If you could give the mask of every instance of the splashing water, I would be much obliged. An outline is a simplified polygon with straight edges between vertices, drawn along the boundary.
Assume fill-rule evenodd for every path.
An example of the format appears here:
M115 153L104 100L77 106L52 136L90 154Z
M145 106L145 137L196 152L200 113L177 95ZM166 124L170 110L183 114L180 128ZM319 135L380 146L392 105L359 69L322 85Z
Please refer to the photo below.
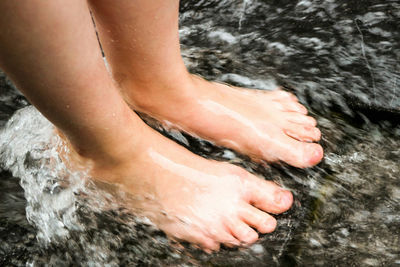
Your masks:
M395 266L400 264L399 236L400 226L400 135L398 110L400 106L398 60L399 51L398 32L394 26L400 17L400 7L396 1L345 1L340 0L318 1L270 2L251 0L211 1L182 1L181 30L182 48L186 63L191 70L207 78L253 88L271 89L277 84L287 85L316 116L323 135L322 143L326 152L325 161L313 169L299 170L285 166L261 166L233 152L178 132L167 132L159 126L157 130L175 139L190 150L207 158L228 161L267 178L284 184L293 191L296 199L294 208L287 213L277 217L279 225L274 234L263 236L252 248L235 250L223 249L219 254L207 255L184 244L185 249L174 245L160 232L147 223L136 218L120 204L119 196L90 180L85 173L70 172L57 154L64 148L50 123L31 107L18 111L0 131L0 167L13 173L0 172L0 180L9 183L15 191L19 180L24 190L8 192L0 186L0 265L67 265L100 266L141 265L224 266L325 265L330 263L357 266ZM4 90L10 86L0 75L0 122L2 126L15 110L27 104L13 89ZM18 193L25 193L26 216L34 230L19 221L7 219L16 213L23 218L24 212L11 205ZM17 209L7 217L2 217L7 209ZM10 202L1 202L3 196L10 196Z
M243 0L243 4L242 4L243 6L240 17L239 21L239 25L238 30L240 31L242 27L242 22L244 18L246 11L247 6L251 4L251 0Z
M55 135L53 127L31 107L18 111L14 117L10 120L0 134L0 152L2 168L12 171L13 176L21 178L21 184L25 191L25 195L28 203L27 212L27 219L40 229L38 236L42 241L48 243L56 236L66 236L69 232L65 229L71 227L79 227L79 225L73 217L75 210L74 204L75 200L74 193L82 187L81 179L75 175L69 173L59 158L56 150L60 142L59 138ZM66 185L67 181L70 185Z
M86 266L101 265L106 261L112 266L121 264L110 247L123 248L122 237L129 238L137 236L136 226L139 222L142 228L148 228L141 236L150 235L155 231L148 221L137 218L125 212L116 195L111 194L92 183L85 172L72 172L65 166L58 153L65 148L61 139L55 134L54 127L34 107L30 106L16 112L0 133L0 156L1 168L11 171L12 175L21 179L20 183L24 190L27 203L26 214L28 221L35 226L39 245L52 250L57 249L67 250L66 255L52 255L50 260L66 264L72 258L79 258L80 264ZM113 229L113 233L108 233L110 226L101 226L108 221L120 224L119 228L126 228L121 232L118 228ZM158 254L167 244L166 238L159 234ZM47 259L35 258L31 263L35 265ZM133 257L126 257L126 262ZM137 246L140 250L140 239ZM132 246L136 242L130 242ZM137 257L136 262L141 258ZM84 255L80 254L85 251Z
M78 214L79 208L83 201L90 205L93 212L98 212L105 207L107 195L98 190L95 194L87 185L87 175L83 172L70 172L60 158L58 152L65 148L60 138L55 134L54 127L36 110L31 106L20 110L12 117L0 133L0 161L3 169L9 170L12 175L21 179L21 185L24 189L27 202L26 212L27 218L38 230L37 234L38 242L46 247L62 244L71 237L72 232L84 232L88 230ZM104 247L83 242L81 245L86 245L86 252L95 254L91 260L95 262L105 257L100 255L104 252ZM92 197L81 197L84 195Z

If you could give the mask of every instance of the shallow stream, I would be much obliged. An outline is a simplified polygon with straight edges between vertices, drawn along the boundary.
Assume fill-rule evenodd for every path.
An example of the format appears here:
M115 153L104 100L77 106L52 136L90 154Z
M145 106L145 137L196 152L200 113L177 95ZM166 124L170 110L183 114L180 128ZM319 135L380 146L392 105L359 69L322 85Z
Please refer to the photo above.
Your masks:
M169 133L153 122L153 126L196 153L208 158L232 162L264 177L278 182L291 189L296 198L294 208L278 217L278 229L272 234L262 236L259 242L249 248L223 249L218 253L208 255L187 245L170 244L163 234L135 217L115 201L115 197L84 178L83 173L69 173L58 157L56 147L59 141L52 133L52 126L18 93L4 75L0 77L0 266L39 266L45 264L56 266L76 265L91 266L143 266L296 266L400 266L400 24L400 3L396 0L377 1L329 0L266 1L262 0L186 0L181 3L181 28L182 53L190 70L207 78L246 87L269 90L281 85L295 93L317 119L323 135L321 143L325 150L325 160L317 166L306 170L295 169L285 165L261 166L231 151L174 131Z

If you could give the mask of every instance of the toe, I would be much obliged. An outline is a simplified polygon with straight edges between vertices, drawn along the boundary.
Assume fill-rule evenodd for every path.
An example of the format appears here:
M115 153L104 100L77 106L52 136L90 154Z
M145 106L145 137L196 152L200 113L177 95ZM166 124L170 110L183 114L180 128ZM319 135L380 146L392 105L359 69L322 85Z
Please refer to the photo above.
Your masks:
M270 215L266 213L255 207L248 204L244 204L246 205L240 210L239 216L243 221L263 234L272 232L275 230L277 223L275 219Z
M321 161L323 157L323 150L320 145L315 143L311 143L301 142L290 137L286 136L284 141L279 145L281 145L279 155L279 160L283 161L295 167L301 168L305 168L310 167L315 165Z
M291 206L293 202L293 196L291 192L280 187L275 183L271 181L266 181L254 176L254 178L251 178L247 187L247 199L250 204L263 211L271 213L278 214L282 213L288 210ZM265 216L262 218L266 218Z
M209 249L213 251L219 251L220 247L220 243L210 240L214 243L211 244L210 242L210 246Z
M227 247L235 247L240 246L240 242L241 243L238 239L234 237L230 234L229 233L230 237L222 238L224 239L219 240L220 243L225 245Z
M188 229L184 228L174 229L167 229L166 233L171 240L182 241L186 241L193 244L194 245L199 247L205 251L205 252L210 253L219 249L220 246L218 241L210 237L201 231L196 229Z
M303 105L296 101L289 100L280 100L276 101L276 100L273 102L277 103L280 110L290 112L298 112L298 113L306 115L308 112L308 110Z
M241 243L235 238L236 241L233 243L234 242L229 242L221 243L226 247L232 248L240 246Z
M311 126L306 126L292 123L288 123L285 127L286 128L284 131L287 135L297 140L302 141L312 142L313 141L319 141L321 137L321 133L319 129L315 127Z
M230 227L229 227L231 231L233 236L234 236L241 242L245 244L251 244L258 240L258 235L256 231L253 229L247 224L241 220L239 219L238 219L231 223L230 222Z
M230 232L229 229L220 229L213 231L209 232L207 236L213 240L218 241L216 242L221 243L228 247L238 246L240 245L240 241L235 238Z
M288 112L285 114L286 120L286 121L290 122L307 126L315 127L317 125L317 121L312 117L296 112Z
M283 90L279 88L279 89L274 90L269 92L269 96L270 95L272 99L277 100L287 100L298 101L297 97L293 94L289 92Z
M213 240L209 238L205 238L200 244L199 242L200 247L207 253L210 254L214 251L219 251L220 247L220 244L218 242L214 241Z
M218 251L220 247L220 246L219 242L216 241L211 238L207 237L204 235L202 236L195 239L197 240L189 241L195 244L198 244L201 248L202 249L208 253L210 253L213 251Z

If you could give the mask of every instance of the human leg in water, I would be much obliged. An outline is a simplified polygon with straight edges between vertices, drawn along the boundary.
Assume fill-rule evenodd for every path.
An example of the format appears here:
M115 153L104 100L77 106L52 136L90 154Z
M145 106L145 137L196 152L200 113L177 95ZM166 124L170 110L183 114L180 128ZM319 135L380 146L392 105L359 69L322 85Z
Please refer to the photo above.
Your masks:
M314 142L320 139L321 134L316 125L316 120L307 115L307 109L299 103L295 95L279 90L269 92L233 87L205 80L188 72L181 57L178 30L178 0L134 0L120 0L116 2L108 0L89 0L100 34L100 38L115 79L119 85L126 101L138 111L144 112L161 121L166 121L187 132L241 152L254 158L269 161L283 161L297 167L307 167L317 164L323 157L322 147Z
M132 200L129 204L131 209L149 218L172 238L192 242L207 250L216 250L221 243L229 246L253 243L257 238L257 232L268 233L275 229L277 221L268 213L281 213L289 209L292 204L292 194L273 183L258 178L238 167L225 163L208 160L195 155L147 126L126 104L106 69L100 52L86 2L79 0L54 0L50 1L36 0L26 0L23 5L17 1L0 1L0 8L3 12L0 18L0 66L29 100L34 105L55 125L70 148L67 165L88 167L93 178L104 182L116 184L130 194Z

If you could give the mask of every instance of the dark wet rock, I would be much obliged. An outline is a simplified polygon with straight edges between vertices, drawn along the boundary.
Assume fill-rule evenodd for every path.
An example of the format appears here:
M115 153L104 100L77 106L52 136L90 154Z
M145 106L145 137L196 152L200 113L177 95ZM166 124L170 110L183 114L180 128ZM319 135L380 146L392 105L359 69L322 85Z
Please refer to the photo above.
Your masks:
M23 190L18 184L18 180L6 172L0 172L0 255L0 266L25 266L31 256L39 251L39 246L36 242L35 237L35 231L32 226L28 223L25 213L26 202Z
M320 112L329 112L332 105L340 105L344 112L349 112L345 103L357 106L371 106L375 109L400 110L399 70L400 50L400 35L399 28L400 4L396 1L310 1L262 1L248 0L226 1L193 1L187 0L182 3L183 14L181 24L186 29L182 39L184 45L189 48L196 47L197 53L201 53L201 61L194 64L193 71L213 79L219 79L220 73L235 73L253 79L263 79L273 76L281 84L287 84L294 88L298 96L312 95L306 103ZM228 58L214 65L222 55ZM223 40L236 38L236 42L229 43Z
M27 105L28 103L25 98L21 93L17 91L9 79L5 75L0 69L0 104L1 102L0 109L0 127L3 126L10 116L18 109L23 107Z
M92 209L84 195L79 196L77 217L84 230L68 229L69 238L57 240L45 246L36 240L36 231L25 218L23 191L18 184L18 179L5 172L0 173L0 265L22 266L32 262L38 265L64 266L69 265L89 265L94 262L116 266L159 266L163 265L202 266L296 266L400 266L400 165L400 114L399 66L400 54L400 6L398 1L353 1L336 0L326 1L196 0L183 0L181 7L181 32L184 57L191 71L213 80L218 80L252 88L269 89L274 81L295 92L317 118L323 135L322 144L325 150L325 160L316 167L302 171L285 165L263 165L252 162L246 157L178 132L168 132L158 125L152 123L155 128L199 155L240 165L263 178L273 180L291 189L295 196L295 205L290 211L278 216L278 229L272 234L262 236L259 242L250 248L230 249L224 248L218 253L208 255L185 244L171 246L164 234L137 220L124 209L111 209L101 212ZM0 127L18 109L27 104L23 97L15 91L4 75L0 75ZM25 163L35 169L35 158Z

